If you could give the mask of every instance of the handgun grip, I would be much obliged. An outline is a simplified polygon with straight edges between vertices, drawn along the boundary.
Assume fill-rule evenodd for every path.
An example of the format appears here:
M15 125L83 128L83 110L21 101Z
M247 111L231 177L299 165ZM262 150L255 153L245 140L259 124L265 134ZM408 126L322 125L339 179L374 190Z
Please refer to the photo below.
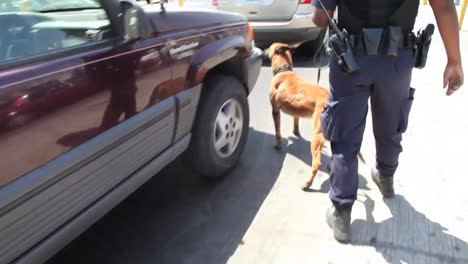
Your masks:
M431 39L432 34L433 36L434 30L435 28L433 24L428 24L421 34L421 39L422 43L429 42Z
M435 28L436 27L432 24L428 24L426 27L425 32L429 35L433 35Z

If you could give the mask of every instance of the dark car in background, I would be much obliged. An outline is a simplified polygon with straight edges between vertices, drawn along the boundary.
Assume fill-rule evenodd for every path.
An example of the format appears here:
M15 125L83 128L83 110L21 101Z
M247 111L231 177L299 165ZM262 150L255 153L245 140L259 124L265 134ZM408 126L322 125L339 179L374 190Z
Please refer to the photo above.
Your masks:
M245 145L249 126L249 109L247 99L257 80L262 62L261 51L255 47L252 30L243 16L226 12L196 11L162 9L159 4L145 5L133 1L105 0L35 0L35 5L29 0L0 1L0 263L40 263L44 262L176 158L180 156L192 170L208 178L221 178L236 167Z

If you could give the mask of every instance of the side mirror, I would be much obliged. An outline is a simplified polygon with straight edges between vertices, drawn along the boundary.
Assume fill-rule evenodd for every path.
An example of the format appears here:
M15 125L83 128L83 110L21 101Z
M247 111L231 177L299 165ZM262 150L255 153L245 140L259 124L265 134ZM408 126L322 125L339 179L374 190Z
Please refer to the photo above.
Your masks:
M125 41L129 41L136 40L150 36L152 32L152 27L145 14L141 7L137 5L133 5L131 2L125 1L121 1L122 12L123 34Z
M124 27L124 38L127 40L138 39L140 38L139 29L139 21L136 8L132 7L125 11L123 15Z

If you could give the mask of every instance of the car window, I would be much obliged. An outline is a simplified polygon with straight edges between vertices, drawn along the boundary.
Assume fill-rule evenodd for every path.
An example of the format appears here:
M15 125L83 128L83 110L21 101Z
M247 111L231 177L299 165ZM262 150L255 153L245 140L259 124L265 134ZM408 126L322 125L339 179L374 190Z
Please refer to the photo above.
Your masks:
M83 45L104 40L112 35L110 28L110 23L104 10L97 0L0 0L0 64L12 61Z

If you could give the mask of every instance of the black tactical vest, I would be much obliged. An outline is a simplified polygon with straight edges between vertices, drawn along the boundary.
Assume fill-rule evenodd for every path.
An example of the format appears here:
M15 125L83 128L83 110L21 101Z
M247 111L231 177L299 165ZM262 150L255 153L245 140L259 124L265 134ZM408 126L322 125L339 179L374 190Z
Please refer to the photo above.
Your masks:
M381 28L388 25L397 26L401 26L404 32L409 32L413 29L419 6L419 0L338 0L338 27L342 29L345 28L349 33L356 34L360 33L360 28Z

